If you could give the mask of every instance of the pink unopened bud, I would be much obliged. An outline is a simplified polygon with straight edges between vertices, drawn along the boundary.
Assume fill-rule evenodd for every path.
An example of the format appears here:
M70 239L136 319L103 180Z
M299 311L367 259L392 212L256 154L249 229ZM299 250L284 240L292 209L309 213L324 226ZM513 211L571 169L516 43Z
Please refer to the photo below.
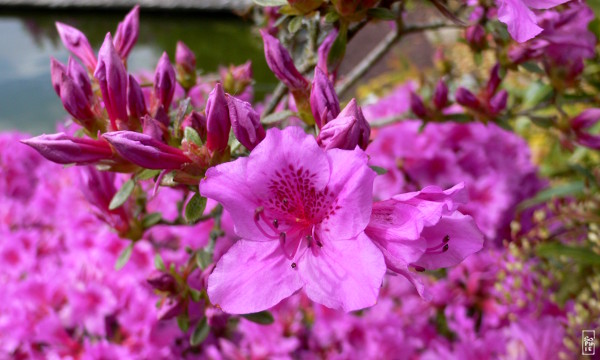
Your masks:
M118 129L117 120L128 122L127 105L127 86L128 78L126 70L122 61L114 47L110 33L108 33L105 38L104 42L100 49L99 54L98 64L94 73L94 76L98 81L105 107L114 130Z
M93 98L92 88L90 80L88 74L81 64L71 57L69 57L67 68L67 74L77 85L82 91L89 101Z
M327 123L338 116L340 112L339 100L332 83L324 72L319 67L315 67L315 72L310 97L310 106L317 125L319 129Z
M181 314L185 311L185 307L182 301L177 297L168 297L163 302L158 310L158 315L157 313L158 320L167 320L176 317Z
M465 38L470 47L476 51L480 51L486 48L488 44L487 42L485 29L479 24L468 26L465 31Z
M148 114L144 97L142 90L139 84L132 75L129 75L128 80L128 91L127 95L129 115L134 118L140 118L143 116Z
M252 107L249 103L229 95L227 95L227 101L231 126L235 136L241 144L250 150L254 149L265 137L266 133L260 122L260 116Z
M223 151L228 145L229 136L231 125L228 104L223 88L218 82L209 95L206 106L207 128L207 146L210 151Z
M147 281L153 288L163 292L175 293L177 288L177 283L174 277L167 273L157 272L148 277Z
M177 66L181 67L181 69L187 73L195 73L196 67L196 59L195 55L189 48L186 44L181 41L178 41L176 46L175 61Z
M250 60L239 66L230 65L229 67L220 67L219 72L220 76L225 92L232 94L239 97L251 83L253 75L252 70L252 64Z
M152 136L136 132L128 131L119 131L106 133L102 135L123 158L139 166L150 169L179 169L182 165L191 161L180 149L167 145L153 138Z
M81 60L90 73L97 67L97 61L94 52L86 36L82 32L75 28L59 22L56 22L56 27L60 37L65 47L74 55Z
M502 90L497 93L490 99L488 104L489 110L491 114L495 115L499 113L506 108L508 97L508 93L506 90Z
M176 83L176 75L173 67L166 52L164 52L158 63L155 71L154 86L154 90L156 98L166 111L170 110L171 103L174 95Z
M67 70L66 66L55 59L55 58L51 57L51 79L52 85L56 93L60 98L60 84L62 80L63 75L66 74Z
M89 124L89 121L95 118L95 116L90 106L89 98L85 94L81 88L75 83L75 81L66 74L63 74L60 85L60 98L66 111L85 126Z
M600 121L600 108L592 108L583 111L577 116L571 120L571 127L575 134L575 138L578 143L582 145L593 149L600 150L600 135L591 134L586 131Z
M355 99L352 99L348 105L341 111L338 117L324 125L317 139L318 143L326 149L338 148L340 149L353 150L357 145L364 150L368 147L370 135L370 126L364 117L361 109L357 105Z
M433 98L433 102L435 106L438 110L441 110L447 106L448 102L448 88L446 84L443 80L439 80L435 88Z
M47 135L42 135L29 139L20 141L35 149L48 160L61 164L88 164L111 158L113 155L112 151L108 143L102 139L98 140L70 136L62 133Z
M329 75L328 60L329 54L332 46L337 37L338 33L337 29L333 29L327 36L319 47L318 52L317 67L321 68L325 74ZM335 68L333 72L335 75Z
M472 92L467 89L463 87L459 87L456 91L455 96L457 102L462 105L469 108L476 109L480 109L481 105L478 99Z
M420 96L413 92L411 92L410 97L410 107L412 112L417 116L421 118L425 118L428 116L428 112L426 107L425 106L423 101Z
M166 130L163 124L157 120L149 116L150 115L146 115L141 118L142 126L142 130L143 134L149 135L156 140L163 142L163 135Z
M118 24L114 39L114 46L121 59L125 60L137 41L139 33L139 5L136 5L125 17L123 21Z
M493 95L497 90L502 80L500 76L500 64L498 63L491 69L490 73L490 77L486 85L486 94L488 98L493 96Z
M278 79L282 81L286 86L292 90L304 90L308 88L309 83L300 73L295 66L293 60L288 52L281 44L278 39L269 34L266 30L262 29L260 32L263 38L265 55L268 66Z
M182 130L186 128L186 127L190 127L194 129L199 135L201 139L206 139L207 135L207 120L205 116L198 112L192 111L183 121L181 125Z

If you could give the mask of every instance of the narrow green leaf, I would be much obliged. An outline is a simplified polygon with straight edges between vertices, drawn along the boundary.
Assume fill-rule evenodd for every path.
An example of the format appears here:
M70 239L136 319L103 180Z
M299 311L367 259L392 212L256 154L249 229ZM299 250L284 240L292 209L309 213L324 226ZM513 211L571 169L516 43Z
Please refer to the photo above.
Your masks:
M179 105L174 122L173 128L173 132L175 137L178 138L180 137L181 125L190 103L191 99L188 97L181 101L180 101Z
M577 263L583 265L600 265L600 256L588 248L564 245L558 242L539 244L536 248L536 254L541 257L552 258L557 258L561 256L565 256L573 260Z
M337 12L333 11L329 12L328 12L325 17L325 21L328 23L334 23L339 19L339 15Z
M166 272L166 267L164 262L160 254L158 253L157 253L154 258L154 264L156 269L164 272L165 270Z
M196 145L201 146L203 145L201 138L195 129L194 129L190 127L185 127L184 132L184 138L189 142L195 143Z
M254 3L260 6L266 7L270 7L286 5L288 1L284 0L253 0Z
M280 122L290 117L295 115L295 113L289 110L283 110L285 111L281 111L273 113L263 118L261 121L263 124L268 125Z
M138 180L148 180L153 178L160 174L160 170L146 169L144 169L135 176L135 179Z
M200 302L201 298L202 295L200 291L190 288L190 295L193 301L196 302Z
M196 262L198 266L200 269L204 269L209 265L212 263L212 255L208 252L202 249L202 250L197 251L196 256Z
M192 346L196 346L200 344L206 339L209 334L210 331L210 327L207 321L206 317L203 317L201 321L197 324L193 332L190 337L190 345Z
M206 206L207 199L203 197L196 193L189 201L186 206L185 211L185 217L188 223L193 223L199 219L202 216Z
M387 173L389 171L386 169L378 166L370 165L370 168L376 172L378 176L379 175L383 175Z
M177 323L181 331L185 333L186 332L189 330L189 319L186 313L180 314L182 315L177 316Z
M146 214L142 220L142 225L144 228L148 228L158 223L162 218L162 214L159 212L155 212L147 214Z
M296 16L292 18L288 24L288 31L292 34L296 33L301 28L302 24L303 17L301 16Z
M525 94L524 99L524 106L531 107L536 105L545 99L550 96L553 90L551 86L544 84L540 82L535 82L530 85Z
M540 74L544 74L544 70L536 63L532 61L528 61L521 64L519 65L522 67L526 70L533 73Z
M257 313L245 314L241 316L248 320L262 325L268 325L273 323L274 321L273 315L268 311L262 311Z
M570 195L574 195L582 192L584 188L584 184L581 180L572 182L560 185L540 191L535 197L526 200L520 203L517 208L519 211L530 207L536 205L544 203L556 197L562 197Z
M367 11L367 14L372 17L377 19L386 20L395 20L397 16L396 15L395 13L388 9L384 8L376 7L378 8L372 8Z
M115 270L118 270L117 271L121 269L126 265L129 260L131 256L134 244L132 241L120 254L115 264Z
M135 183L132 178L124 183L118 192L114 196L111 201L109 205L109 210L113 210L123 205L127 199L132 193L135 186Z

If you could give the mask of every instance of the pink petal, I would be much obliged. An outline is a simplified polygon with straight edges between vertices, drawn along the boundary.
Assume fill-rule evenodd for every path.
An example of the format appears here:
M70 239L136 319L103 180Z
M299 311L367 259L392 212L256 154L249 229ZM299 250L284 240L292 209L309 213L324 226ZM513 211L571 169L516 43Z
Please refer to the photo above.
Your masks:
M522 0L525 5L531 8L538 9L547 9L552 8L561 4L565 3L570 0Z
M451 215L443 216L437 224L431 227L427 227L423 230L422 237L426 239L428 248L438 247L443 242L445 237L450 240L447 243L448 247L448 251L434 251L426 252L414 265L430 270L453 266L461 262L468 256L477 252L483 248L484 238L471 216L464 215L457 211Z
M302 287L302 282L297 268L292 268L290 261L285 257L277 241L265 242L259 242L243 240L239 240L222 256L208 280L208 294L212 303L219 306L226 312L234 314L253 313L271 308L285 298L290 296Z
M466 199L466 191L464 191L464 183L460 183L451 188L444 190L436 186L428 186L417 192L398 194L392 198L414 206L425 215L423 219L426 226L431 226L437 223L442 215L449 214L457 208L460 203L464 203Z
M349 239L355 237L364 230L368 223L371 215L373 182L376 174L367 164L368 158L362 150L356 149L352 151L336 149L332 149L327 152L331 168L331 177L328 187L330 192L337 195L337 201L333 211L321 224L320 231L327 237L328 233L334 235L336 239Z
M310 249L302 256L297 265L297 269L305 284L305 290L308 297L314 301L334 309L340 309L347 312L371 306L376 303L383 276L386 268L382 254L365 234L361 232L356 239L336 241L325 244L315 256Z
M498 19L507 25L509 34L518 42L522 43L532 38L541 33L543 29L537 25L535 14L528 8L522 0L499 0L500 3L498 13Z

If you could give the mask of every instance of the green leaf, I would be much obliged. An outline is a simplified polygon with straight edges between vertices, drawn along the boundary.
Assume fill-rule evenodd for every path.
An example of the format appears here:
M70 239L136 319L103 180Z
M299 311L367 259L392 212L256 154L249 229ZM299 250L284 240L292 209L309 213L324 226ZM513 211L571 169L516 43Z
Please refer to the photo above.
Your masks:
M142 227L147 228L151 227L159 222L162 218L162 214L159 212L155 212L147 214L146 214L142 220Z
M584 188L584 184L581 180L572 182L560 185L540 191L536 196L530 199L524 201L519 204L517 208L519 211L530 207L536 205L544 203L556 197L562 197L570 195L574 195L582 192Z
M180 137L180 129L191 100L189 97L188 97L181 101L180 101L179 105L174 122L173 128L173 132L175 137L178 138Z
M590 249L585 247L570 246L562 244L558 242L552 242L538 245L535 251L538 256L548 258L557 258L561 256L565 256L573 260L577 263L583 265L600 265L600 255L597 254Z
M273 323L274 321L273 315L268 311L262 311L257 313L245 314L241 316L248 320L262 325L268 325Z
M118 270L117 271L121 269L126 265L129 260L131 256L134 244L132 241L120 254L115 264L115 270Z
M254 3L260 6L266 7L270 7L286 5L288 1L284 0L253 0Z
M155 177L159 174L161 170L145 169L144 169L135 176L135 179L138 180L147 180L151 179Z
M521 68L522 67L526 70L533 73L540 74L544 74L544 70L535 62L533 61L530 61L520 64Z
M524 99L524 105L527 107L532 107L536 105L542 101L550 96L553 90L551 86L544 84L540 82L535 82L530 85L525 94Z
M370 168L376 172L378 176L379 175L383 175L387 173L389 171L386 169L378 166L370 165Z
M197 324L193 332L190 337L190 345L192 346L196 346L200 344L206 339L209 334L210 330L210 326L208 325L206 317L203 317L201 321Z
M286 110L282 111L276 112L265 117L260 121L264 124L268 125L280 122L296 114L292 111L288 110Z
M194 223L202 216L206 206L207 199L203 197L196 193L189 201L186 206L185 211L185 217L188 223Z
M114 196L111 201L109 205L109 210L113 210L123 205L133 191L135 186L135 183L132 178L124 183L118 192Z
M367 11L367 14L372 17L377 19L386 20L395 20L397 16L396 15L395 13L388 9L379 7L377 8L372 8Z
M204 250L198 250L196 254L196 262L199 268L202 269L206 269L212 262L212 255L208 252Z
M202 295L200 291L190 288L190 295L193 301L196 302L200 302Z
M288 31L292 34L296 33L301 28L302 24L303 17L301 16L296 16L292 18L288 24Z
M195 143L196 145L201 146L203 145L201 138L197 132L196 131L196 130L190 127L185 127L184 132L184 138L189 142Z
M177 323L182 332L186 333L189 329L189 318L185 312L177 317Z
M154 264L156 269L164 272L165 270L166 272L166 267L164 262L160 254L158 253L157 253L154 258Z
M329 12L328 12L325 17L325 21L328 23L334 23L339 19L339 15L337 12L333 11Z

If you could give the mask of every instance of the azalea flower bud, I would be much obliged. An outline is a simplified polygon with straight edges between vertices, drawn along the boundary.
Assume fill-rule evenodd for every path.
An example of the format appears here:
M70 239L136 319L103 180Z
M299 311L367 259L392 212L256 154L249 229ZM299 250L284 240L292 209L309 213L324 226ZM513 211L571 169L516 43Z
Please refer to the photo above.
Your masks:
M472 49L476 51L480 51L486 49L488 44L487 45L486 33L484 28L479 24L478 24L467 27L465 30L465 38L468 44Z
M20 141L30 146L36 150L47 159L56 163L63 164L89 164L98 162L98 161L111 158L113 155L112 151L108 143L102 139L98 140L70 136L64 133L59 133L48 135L43 135Z
M474 109L479 109L481 105L477 97L471 92L467 89L463 87L459 87L455 94L456 101L460 104L467 107Z
M55 24L61 39L66 48L74 55L81 60L88 70L88 71L93 72L97 65L97 62L95 54L86 36L82 32L75 28L57 21Z
M175 71L166 52L164 52L158 63L155 71L154 90L156 98L167 112L170 107L174 95L176 83L176 78Z
M490 72L490 77L486 85L486 94L488 97L492 97L495 93L497 90L502 80L500 77L500 65L498 62L492 69Z
M130 131L118 131L106 133L102 135L123 158L139 166L150 169L179 169L182 165L191 161L180 149L167 145L149 135Z
M340 111L339 101L333 85L325 73L319 67L315 67L315 72L310 97L310 106L317 125L320 128L339 115Z
M123 21L118 24L114 39L114 45L117 52L124 61L127 57L137 41L139 33L139 5L136 5L125 17Z
M412 112L417 116L421 118L425 118L428 116L428 112L422 99L420 96L413 92L411 92L410 97L410 107Z
M205 116L198 112L193 111L188 115L186 116L181 125L182 130L186 128L186 127L190 127L194 129L199 135L201 139L205 140L207 136L207 120Z
M51 56L51 79L52 85L56 93L60 98L60 84L62 80L63 74L66 74L67 70L66 66Z
M433 102L435 106L438 110L441 110L447 106L448 102L448 88L446 84L443 80L440 80L437 84L435 89L434 92L433 98Z
M166 320L174 318L181 314L185 311L185 307L182 301L177 297L168 297L161 305L161 306L158 310L158 315L157 313L158 320Z
M266 133L260 122L260 116L252 107L249 103L241 100L227 94L227 101L231 126L235 136L242 145L251 150L266 137Z
M260 32L264 42L264 50L267 63L270 68L278 79L282 81L286 86L292 90L303 90L308 88L309 84L307 80L302 76L295 66L293 60L288 52L281 44L278 39L269 34L266 30L262 29Z
M490 111L493 115L495 115L499 113L506 108L508 96L508 92L505 90L501 90L501 91L497 93L489 100L488 107Z
M64 107L73 117L85 125L90 125L90 121L94 119L95 116L90 106L89 98L85 94L81 88L75 83L75 81L66 74L63 74L60 85L60 97Z
M206 106L207 128L207 146L210 151L223 151L228 145L229 136L231 125L228 104L226 97L221 84L217 83L209 96Z
M230 65L229 67L220 67L219 72L220 76L225 92L238 96L243 93L246 88L251 84L253 75L252 70L252 64L250 60L239 66Z
M181 83L184 88L188 89L196 84L196 59L195 54L181 41L177 42L175 57L176 68L178 81Z
M366 14L366 10L373 7L379 0L331 0L336 10L341 16L350 18L355 21L359 20Z
M143 92L139 84L132 75L129 75L128 80L128 89L127 94L129 115L134 118L140 118L148 113Z
M325 74L329 74L328 61L329 54L332 46L334 42L337 37L338 33L337 29L333 29L322 42L318 49L318 54L317 67L321 68ZM333 72L335 75L335 68Z
M93 98L93 95L91 83L88 74L81 64L71 57L69 57L67 68L67 74L77 85L82 91L89 101Z
M128 122L127 107L127 82L128 78L126 70L121 59L114 48L110 32L106 36L103 44L99 51L99 57L98 64L94 73L94 77L98 80L104 103L107 112L113 129L118 129L117 120Z
M364 117L361 109L357 105L355 99L352 99L348 105L341 111L337 118L324 125L317 139L319 145L326 149L337 148L349 150L354 150L357 145L364 150L367 148L370 136L370 126Z
M152 118L148 115L146 115L141 118L142 126L142 130L143 134L149 135L156 140L163 142L163 135L166 129L165 129L163 124L157 120Z
M177 285L175 278L171 275L167 273L157 272L148 277L147 281L153 288L163 292L176 293Z
M593 149L600 150L600 135L596 135L590 134L587 130L596 124L600 119L600 108L592 108L583 111L577 116L571 120L571 128L575 134L576 140L579 144Z

